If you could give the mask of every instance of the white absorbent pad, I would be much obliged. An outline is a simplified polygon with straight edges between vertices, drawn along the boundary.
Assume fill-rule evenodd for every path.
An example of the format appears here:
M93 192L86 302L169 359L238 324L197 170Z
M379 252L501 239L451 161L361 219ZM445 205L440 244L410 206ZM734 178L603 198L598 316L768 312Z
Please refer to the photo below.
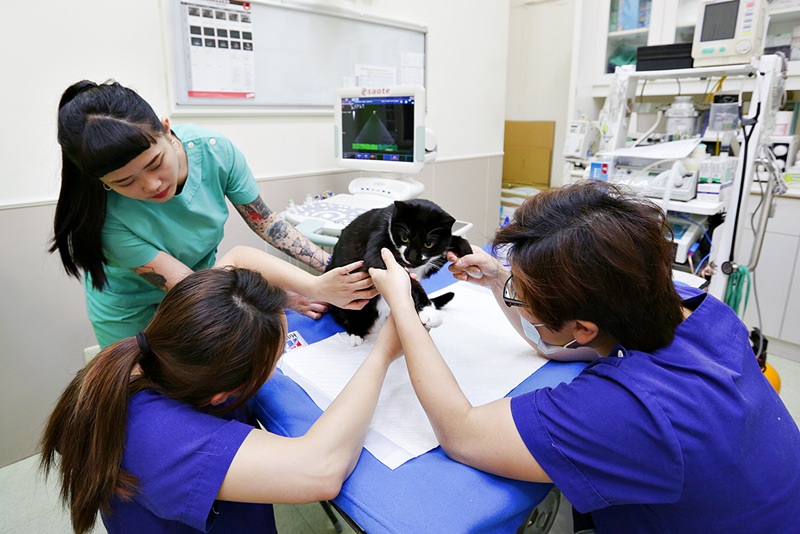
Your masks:
M444 315L444 323L431 331L431 335L469 401L476 406L501 398L548 361L538 355L517 333L509 323L489 289L465 282L457 282L434 294L453 291L456 297L441 310ZM391 469L438 446L433 430L416 396L408 376L405 360L402 358L392 363L387 374L365 444L368 451ZM316 343L287 352L279 364L283 372L301 386L321 409L325 410L347 383L374 345L376 334L371 335L358 347L350 347L343 332Z

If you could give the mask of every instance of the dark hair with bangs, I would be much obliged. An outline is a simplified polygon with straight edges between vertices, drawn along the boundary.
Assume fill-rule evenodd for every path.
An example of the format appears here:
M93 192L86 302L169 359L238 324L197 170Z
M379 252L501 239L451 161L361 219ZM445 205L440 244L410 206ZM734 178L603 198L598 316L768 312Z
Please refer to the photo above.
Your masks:
M512 222L497 232L493 242L494 249L508 244L508 256L514 276L515 288L534 316L549 328L559 330L567 320L586 320L592 322L627 348L651 352L670 343L682 318L681 301L672 281L672 258L671 229L663 211L651 201L624 193L612 184L594 180L588 180L542 192L525 201L516 211Z
M58 140L62 153L62 176L54 223L54 234L49 252L58 251L65 269L69 275L79 278L81 270L90 273L94 288L103 289L107 280L103 267L106 262L102 249L101 234L106 212L107 194L99 177L123 167L153 145L165 134L162 124L150 105L135 92L115 82L99 84L84 80L67 88L62 95L59 105L58 122Z
M269 377L285 344L286 332L283 309L287 304L287 294L253 271L233 268L220 268L194 272L175 285L166 295L144 333L149 350L143 353L135 337L125 338L104 349L80 371L63 392L46 424L41 443L41 468L47 475L54 467L59 470L62 502L69 505L73 529L78 533L88 532L94 524L98 510L109 512L112 497L131 498L137 489L136 477L121 469L125 443L129 396L145 389L152 389L170 398L198 407L209 403L216 394L235 392L235 398L218 411L231 410L248 401ZM138 377L131 376L138 363L142 371Z

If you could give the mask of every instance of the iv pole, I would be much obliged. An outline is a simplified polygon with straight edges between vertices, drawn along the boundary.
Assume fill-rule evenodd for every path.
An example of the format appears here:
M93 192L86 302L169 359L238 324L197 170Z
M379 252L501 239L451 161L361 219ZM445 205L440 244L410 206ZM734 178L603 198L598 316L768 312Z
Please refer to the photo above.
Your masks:
M747 206L760 147L767 142L769 134L773 129L776 111L781 104L786 73L785 59L777 55L765 55L760 58L753 92L747 116L743 118L743 125L751 125L747 149L741 155L727 208L726 221L715 230L714 245L710 259L712 264L720 267L720 271L712 275L708 291L723 301L730 276L740 265L756 265L766 226L766 218L762 218L762 222L750 257L745 261L741 261L741 252L736 250L736 241L747 214ZM722 238L715 237L722 231ZM771 200L770 192L767 200Z

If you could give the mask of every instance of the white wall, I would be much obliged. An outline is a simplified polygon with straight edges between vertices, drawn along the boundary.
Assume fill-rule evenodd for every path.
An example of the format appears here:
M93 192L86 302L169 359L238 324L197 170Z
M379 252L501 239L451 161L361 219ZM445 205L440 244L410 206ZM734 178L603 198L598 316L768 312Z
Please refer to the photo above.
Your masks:
M506 120L517 120L556 121L552 163L551 186L562 184L562 154L567 122L575 117L567 117L570 81L572 74L573 29L577 0L546 0L528 4L520 0L512 2L510 15L506 115Z
M141 1L133 0L46 0L28 8L3 0L5 30L0 35L0 45L4 51L2 58L2 83L0 87L0 151L4 169L0 176L0 205L31 200L43 200L56 198L59 183L60 155L55 139L56 131L55 120L59 95L70 84L83 78L101 81L113 77L130 84L149 98L157 108L165 108L164 53L161 36L159 4L156 0Z
M94 343L79 282L66 277L56 257L46 253L60 177L60 153L54 136L58 97L68 85L84 78L99 81L112 78L139 91L161 115L169 114L168 79L161 0L45 0L32 5L13 4L18 17L8 21L0 35L2 83L0 87L0 233L0 275L5 291L0 303L0 422L0 467L33 453L41 426L57 396L82 363L82 349ZM440 151L437 164L426 167L420 178L426 186L426 197L435 199L458 218L480 219L473 242L484 243L496 223L502 162L509 5L495 0L319 0L320 4L424 24L429 28L427 62L428 125L437 131ZM282 209L289 197L302 198L302 192L330 189L341 192L346 175L316 176L335 169L332 158L331 115L305 116L258 116L228 117L173 117L174 122L197 122L223 132L242 148L258 180L265 200L273 209ZM254 243L252 236L234 214L227 228L225 243ZM11 12L11 1L0 0L5 14Z
M0 149L5 167L0 175L0 206L38 200L53 200L58 194L59 153L55 138L55 119L60 93L70 84L83 78L99 81L111 78L134 88L148 100L160 115L169 115L167 62L162 5L158 0L45 0L6 27L0 37L3 48L3 83L0 87L0 122L5 126L0 133ZM441 160L501 152L505 98L508 4L489 0L457 1L328 0L317 3L426 25L429 29L427 62L428 124L438 133ZM244 151L256 177L263 178L334 169L331 128L332 114L309 117L238 117L216 118L178 117L173 120L205 123L226 133Z

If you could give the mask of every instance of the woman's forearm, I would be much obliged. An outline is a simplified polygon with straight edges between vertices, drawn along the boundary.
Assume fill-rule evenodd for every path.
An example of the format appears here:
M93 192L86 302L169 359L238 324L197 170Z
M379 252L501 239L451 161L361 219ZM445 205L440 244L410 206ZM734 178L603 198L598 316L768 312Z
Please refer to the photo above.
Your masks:
M216 267L229 265L258 272L268 281L286 290L292 291L311 298L317 298L321 296L316 294L317 290L316 276L309 273L298 267L260 250L244 246L236 246L217 260Z
M420 320L410 300L409 305L392 307L392 312L402 344L410 378L416 394L431 423L438 440L446 451L451 439L456 439L472 407L428 332Z
M265 241L279 250L321 272L326 268L330 255L311 242L291 225L268 207L259 196L252 203L234 206L251 229Z
M217 261L216 266L231 265L256 271L272 283L284 289L289 290L309 298L329 303L342 308L359 309L377 293L372 284L367 273L358 271L364 262L357 262L344 266L338 267L320 275L314 275L300 268L260 250L244 246L236 246Z
M324 272L329 260L330 254L320 248L298 231L295 227L284 220L276 213L267 219L268 231L262 237L268 242L280 250L320 272Z
M388 367L401 350L396 336L386 336L382 333L374 348L339 395L303 436L287 438L256 430L250 433L236 455L218 495L219 499L246 502L297 503L332 499L339 493L341 486L354 468L360 455L369 424L374 412Z
M359 458L370 422L374 413L385 376L391 361L388 352L376 346L345 387L310 429L304 439L314 442L314 447L320 455L328 458L330 464L337 469L343 469L343 480L352 472Z

